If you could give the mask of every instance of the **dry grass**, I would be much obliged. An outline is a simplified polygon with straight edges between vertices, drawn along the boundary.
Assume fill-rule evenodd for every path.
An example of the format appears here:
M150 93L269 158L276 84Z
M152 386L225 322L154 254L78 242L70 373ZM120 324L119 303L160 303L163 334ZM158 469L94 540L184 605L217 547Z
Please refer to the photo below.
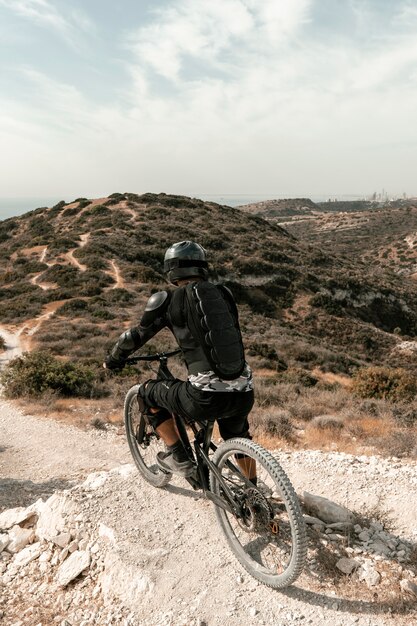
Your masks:
M48 397L33 400L29 403L24 400L17 401L19 407L26 413L38 416L46 416L51 419L86 430L94 427L93 420L99 420L105 424L108 424L119 427L123 424L123 402L115 402L109 398L93 400L70 398L52 398Z
M258 379L260 373L257 369L255 385L257 402L251 414L252 430L257 439L269 448L294 446L292 447L342 451L353 454L378 453L388 456L410 457L415 458L417 454L417 425L411 418L407 420L403 417L413 415L416 409L413 403L406 406L381 399L359 399L351 393L348 381L343 380L343 384L339 384L333 379L331 386L325 382L319 382L315 387L305 387L295 383L281 382L280 374Z

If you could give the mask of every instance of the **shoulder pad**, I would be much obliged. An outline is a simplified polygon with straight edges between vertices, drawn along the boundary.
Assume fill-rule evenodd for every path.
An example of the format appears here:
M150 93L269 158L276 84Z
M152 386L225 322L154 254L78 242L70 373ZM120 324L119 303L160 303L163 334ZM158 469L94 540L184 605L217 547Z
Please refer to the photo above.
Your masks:
M152 325L157 318L162 318L166 311L169 304L170 298L170 293L166 291L162 291L154 294L150 297L147 304L143 315L141 320L140 325L144 327L148 327Z
M168 297L168 291L161 291L152 295L149 299L145 308L145 312L153 311L161 307L166 301Z

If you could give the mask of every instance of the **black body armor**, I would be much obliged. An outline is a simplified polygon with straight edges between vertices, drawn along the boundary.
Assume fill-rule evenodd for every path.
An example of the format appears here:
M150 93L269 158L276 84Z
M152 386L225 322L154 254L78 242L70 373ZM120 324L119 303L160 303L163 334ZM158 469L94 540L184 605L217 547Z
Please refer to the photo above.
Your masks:
M172 291L163 291L153 294L149 299L139 325L122 334L111 352L110 361L121 362L147 342L158 332L165 327L169 327L184 355L189 374L196 374L213 370L221 379L231 380L241 375L245 364L243 345L240 333L237 310L232 294L225 287L205 281L189 283Z

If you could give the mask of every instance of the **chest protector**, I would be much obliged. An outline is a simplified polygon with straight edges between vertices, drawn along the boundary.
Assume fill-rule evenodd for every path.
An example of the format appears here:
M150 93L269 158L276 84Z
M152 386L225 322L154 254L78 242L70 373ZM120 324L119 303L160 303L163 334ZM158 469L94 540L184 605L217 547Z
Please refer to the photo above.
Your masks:
M186 324L195 340L200 346L211 368L218 377L225 380L232 380L239 377L242 373L245 365L244 349L239 325L237 308L232 295L228 289L221 285L216 285L207 281L189 283L184 289L183 310Z

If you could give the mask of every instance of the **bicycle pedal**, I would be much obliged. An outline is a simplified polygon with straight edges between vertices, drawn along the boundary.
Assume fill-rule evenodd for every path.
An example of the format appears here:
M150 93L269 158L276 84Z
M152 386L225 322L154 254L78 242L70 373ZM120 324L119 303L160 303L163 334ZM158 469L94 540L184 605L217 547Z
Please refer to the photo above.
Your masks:
M186 478L187 482L192 486L195 491L200 490L202 487L200 480L199 481L197 470L194 470L192 475Z

